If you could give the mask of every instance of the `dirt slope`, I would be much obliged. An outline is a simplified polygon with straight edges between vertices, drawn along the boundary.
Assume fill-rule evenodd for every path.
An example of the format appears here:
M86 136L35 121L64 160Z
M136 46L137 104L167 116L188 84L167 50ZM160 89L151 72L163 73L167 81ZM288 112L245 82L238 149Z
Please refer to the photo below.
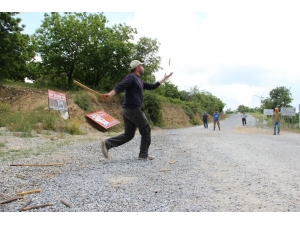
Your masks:
M20 114L30 112L39 108L44 108L45 113L49 112L48 103L48 94L47 90L44 90L32 88L28 88L13 86L0 86L0 102L5 102L9 104L11 110L20 112ZM169 104L163 106L163 118L166 123L166 128L170 128L187 127L192 125L189 122L189 117L185 114L184 109L178 106ZM75 94L73 93L66 92L68 99L68 105L69 109L70 119L80 121L86 132L98 132L99 129L101 129L98 125L85 116L88 112L81 109L74 101ZM93 93L87 92L92 100L92 112L94 111L103 110L112 116L122 122L121 111L121 103L117 101L114 101L114 97L111 101L107 102L104 101Z

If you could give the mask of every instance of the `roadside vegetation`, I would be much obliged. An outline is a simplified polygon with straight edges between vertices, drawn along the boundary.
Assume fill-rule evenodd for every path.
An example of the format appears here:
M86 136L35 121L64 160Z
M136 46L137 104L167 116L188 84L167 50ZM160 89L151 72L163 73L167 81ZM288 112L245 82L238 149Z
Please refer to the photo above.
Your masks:
M145 73L142 78L147 82L155 82L155 73L164 68L160 66L161 58L158 54L160 45L159 40L147 37L141 37L135 41L135 36L138 32L135 28L122 24L116 24L110 27L105 24L109 23L103 13L45 13L41 26L33 35L22 34L25 25L18 17L18 13L12 12L0 12L0 38L0 49L5 49L0 56L0 86L11 86L28 87L45 90L52 89L56 91L75 94L74 101L81 109L87 112L91 110L92 106L97 100L91 98L84 92L80 92L81 88L73 84L74 79L94 90L103 93L109 91L129 73L128 66L133 58L145 63ZM145 113L149 119L151 126L165 127L165 121L163 121L162 108L163 104L172 104L182 107L188 116L190 125L202 125L202 116L205 111L211 116L216 109L222 114L221 118L225 118L223 110L226 104L217 97L206 91L201 91L197 85L187 90L179 90L177 86L170 82L166 82L153 92L145 91L144 102ZM44 109L40 108L28 113L13 112L10 108L9 102L5 96L0 96L0 127L6 127L11 131L22 137L32 137L32 131L38 132L49 131L65 132L76 135L81 134L79 121L71 120L66 121L54 115L58 112L45 113ZM25 78L33 80L33 84L24 83ZM121 102L124 95L120 94L116 101ZM112 130L118 128L112 126Z

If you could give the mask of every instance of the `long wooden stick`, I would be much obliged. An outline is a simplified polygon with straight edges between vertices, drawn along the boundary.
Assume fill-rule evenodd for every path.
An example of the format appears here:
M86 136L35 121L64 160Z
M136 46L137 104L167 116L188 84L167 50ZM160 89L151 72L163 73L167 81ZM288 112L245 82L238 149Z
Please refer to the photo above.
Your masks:
M9 166L60 166L65 164L63 163L56 163L52 164L12 164Z
M34 193L37 193L41 191L40 189L37 189L33 190L22 192L17 193L17 195L22 195Z
M23 208L22 211L30 210L33 209L47 206L53 206L53 204L51 203L47 203L49 204L44 204L30 207Z
M73 80L74 83L83 88L100 96L103 97L104 95L99 93L99 92L96 91L91 89L86 86L75 80Z
M9 203L13 201L15 201L19 199L22 199L24 197L19 197L11 199L1 202L0 201L0 205L3 204Z

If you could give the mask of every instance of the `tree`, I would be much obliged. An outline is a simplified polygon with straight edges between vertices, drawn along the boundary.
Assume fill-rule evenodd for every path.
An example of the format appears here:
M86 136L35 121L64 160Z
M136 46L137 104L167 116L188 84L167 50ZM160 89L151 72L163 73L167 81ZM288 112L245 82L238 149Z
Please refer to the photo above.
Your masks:
M69 89L72 85L74 75L75 67L82 59L89 56L83 54L84 50L88 44L93 42L96 38L95 37L105 28L105 24L107 21L105 17L102 13L98 14L76 13L66 13L62 16L58 13L53 13L49 14L45 13L43 22L41 26L34 35L34 37L38 44L38 51L42 59L43 65L50 70L54 68L55 70L51 77L51 81L66 83L67 82Z
M261 101L262 105L261 107L265 109L273 109L277 107L279 108L286 107L291 107L290 103L291 103L293 99L290 90L283 86L282 86L271 90L269 93L269 97Z
M125 25L119 24L120 25L115 25L111 28L106 28L100 32L94 37L93 41L88 44L84 51L84 55L89 56L84 59L84 64L83 68L87 71L85 79L86 83L92 85L96 87L100 84L103 89L111 89L111 87L121 80L124 74L128 73L129 69L129 65L131 60L130 55L131 57L135 45L131 42L134 38L133 34L135 34L137 30Z
M143 80L150 82L154 82L155 81L155 77L154 73L158 71L163 68L159 67L161 61L161 57L159 56L158 55L160 43L156 40L158 39L153 39L145 37L141 37L135 46L133 54L131 58L139 60L144 63L145 67L145 73L143 76Z
M249 110L251 109L247 106L243 105L239 105L236 111L241 113L244 112L249 112L254 110Z
M0 68L0 80L6 79L10 79L16 81L18 80L23 81L26 76L32 78L30 74L27 69L27 63L33 59L35 55L35 46L31 41L30 36L21 33L24 29L25 25L18 26L22 19L13 17L20 13L12 12L0 12Z

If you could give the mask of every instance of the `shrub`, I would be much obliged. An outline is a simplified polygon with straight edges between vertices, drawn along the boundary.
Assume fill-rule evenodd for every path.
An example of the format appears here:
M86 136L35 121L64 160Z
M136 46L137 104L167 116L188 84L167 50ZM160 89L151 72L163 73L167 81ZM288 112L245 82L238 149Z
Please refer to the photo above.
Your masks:
M82 134L82 130L81 132L80 127L81 125L79 121L67 121L66 124L65 128L67 132L73 135L78 135Z
M10 108L9 104L5 102L0 102L0 112L8 112Z
M156 93L149 91L145 91L144 94L144 101L143 105L144 111L147 117L153 124L154 125L158 126L162 124L162 106L161 101Z
M76 94L75 97L74 102L82 109L86 111L91 111L91 101L89 95L87 93L84 93L80 94Z

